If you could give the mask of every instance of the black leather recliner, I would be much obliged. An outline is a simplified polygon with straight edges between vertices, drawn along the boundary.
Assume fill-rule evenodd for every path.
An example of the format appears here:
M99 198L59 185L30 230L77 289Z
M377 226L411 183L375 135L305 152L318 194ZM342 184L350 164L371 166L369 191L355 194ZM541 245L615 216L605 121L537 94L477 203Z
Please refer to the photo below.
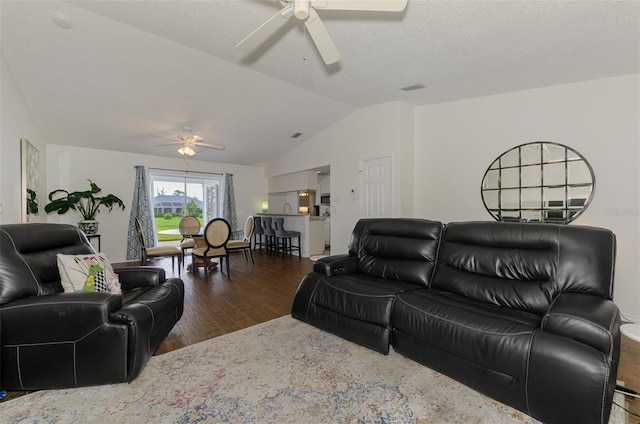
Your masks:
M130 382L140 373L159 345L183 314L184 286L182 280L175 278L167 279L163 268L137 267L117 269L122 289L122 295L105 292L81 293L63 293L56 261L56 253L71 254L95 253L83 232L74 226L62 224L33 223L5 225L0 226L0 384L3 389L12 390L50 389Z
M324 258L314 264L313 272L303 278L294 299L291 316L386 354L392 345L394 350L544 422L555 423L607 423L615 388L620 346L620 313L612 300L616 242L614 234L606 229L551 224L476 222L442 224L424 220L392 219L362 219L354 228L348 254Z
M340 255L328 257L314 263L313 272L304 277L299 286L293 305L292 316L325 330L384 354L388 354L391 335L391 309L398 293L427 288L432 274L443 225L439 222L405 218L392 220L360 220L352 233L348 255Z

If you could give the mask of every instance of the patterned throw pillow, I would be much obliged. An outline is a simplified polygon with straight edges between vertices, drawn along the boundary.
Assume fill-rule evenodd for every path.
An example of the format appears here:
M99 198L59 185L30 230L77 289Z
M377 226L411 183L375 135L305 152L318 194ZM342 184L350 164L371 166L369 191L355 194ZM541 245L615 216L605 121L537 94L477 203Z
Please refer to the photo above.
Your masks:
M71 255L57 254L57 263L62 285L64 292L102 292L121 293L121 287L119 281L118 275L114 273L113 267L103 253L97 253L95 254L89 254Z

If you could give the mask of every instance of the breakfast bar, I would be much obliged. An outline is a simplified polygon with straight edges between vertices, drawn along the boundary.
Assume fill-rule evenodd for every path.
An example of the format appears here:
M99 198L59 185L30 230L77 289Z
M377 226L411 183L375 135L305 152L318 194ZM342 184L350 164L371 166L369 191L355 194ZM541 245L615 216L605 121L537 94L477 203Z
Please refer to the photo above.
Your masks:
M299 231L301 234L301 256L307 258L311 256L323 254L324 248L324 229L325 217L319 216L311 216L308 214L286 214L258 213L257 216L261 216L278 218L280 217L284 218L284 229L291 231Z

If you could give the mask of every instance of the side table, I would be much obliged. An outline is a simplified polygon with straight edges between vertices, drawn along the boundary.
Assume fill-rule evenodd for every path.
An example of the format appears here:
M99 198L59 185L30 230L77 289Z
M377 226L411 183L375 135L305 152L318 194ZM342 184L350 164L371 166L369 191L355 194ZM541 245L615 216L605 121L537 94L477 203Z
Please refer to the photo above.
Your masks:
M97 245L98 247L97 252L100 252L101 250L101 235L99 234L86 234L86 236L90 243L93 238L97 238Z
M620 330L622 335L621 340L621 345L620 360L617 379L623 382L625 387L640 392L640 324L622 324ZM628 404L628 408L632 413L640 415L640 399L629 396L625 396L625 400ZM627 414L627 424L640 424L640 417Z

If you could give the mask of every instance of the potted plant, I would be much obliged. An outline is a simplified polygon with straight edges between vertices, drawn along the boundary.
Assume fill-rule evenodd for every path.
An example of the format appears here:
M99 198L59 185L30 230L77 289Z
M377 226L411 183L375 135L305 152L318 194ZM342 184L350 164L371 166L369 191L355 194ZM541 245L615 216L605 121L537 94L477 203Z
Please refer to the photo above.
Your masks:
M59 214L63 214L71 209L77 211L84 219L77 224L86 234L95 234L98 229L98 223L96 217L100 210L100 206L106 206L110 212L115 205L124 210L125 208L123 201L115 195L111 194L99 197L97 195L101 192L101 188L90 180L88 180L90 184L90 190L82 191L69 192L63 189L53 190L48 196L50 202L45 207L45 212L50 213L55 211Z

